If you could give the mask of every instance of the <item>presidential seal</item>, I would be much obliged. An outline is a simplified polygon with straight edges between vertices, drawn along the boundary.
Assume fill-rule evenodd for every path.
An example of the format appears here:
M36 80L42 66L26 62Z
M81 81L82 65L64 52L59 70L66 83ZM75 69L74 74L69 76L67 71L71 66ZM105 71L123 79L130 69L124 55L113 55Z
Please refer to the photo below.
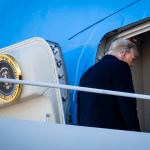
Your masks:
M8 79L6 78L13 79L19 79L17 80L21 79L21 71L19 66L17 62L14 57L10 56L12 55L4 54L0 54L0 78L3 78ZM10 102L14 101L18 99L21 93L22 89L22 85L18 84L10 83L6 83L0 82L0 100L2 100L4 102Z

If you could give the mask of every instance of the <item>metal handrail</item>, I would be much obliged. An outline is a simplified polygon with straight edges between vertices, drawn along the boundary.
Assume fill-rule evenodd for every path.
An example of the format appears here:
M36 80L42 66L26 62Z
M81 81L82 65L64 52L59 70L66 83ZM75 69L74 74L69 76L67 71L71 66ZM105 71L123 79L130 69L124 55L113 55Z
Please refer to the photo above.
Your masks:
M57 88L63 89L74 90L80 91L93 93L104 94L112 95L121 96L134 98L143 99L150 100L150 95L139 94L133 93L123 92L108 90L101 89L91 88L86 87L74 86L68 85L58 84L50 83L40 82L36 82L24 80L9 79L4 78L0 78L0 82L5 82L19 84L27 85L36 86L46 87Z

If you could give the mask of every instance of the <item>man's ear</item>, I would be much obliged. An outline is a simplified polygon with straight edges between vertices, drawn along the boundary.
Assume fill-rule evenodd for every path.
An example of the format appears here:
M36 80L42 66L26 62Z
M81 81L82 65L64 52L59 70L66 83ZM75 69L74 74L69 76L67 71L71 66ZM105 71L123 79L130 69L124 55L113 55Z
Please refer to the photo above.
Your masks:
M125 58L126 53L127 52L123 51L121 53L121 59L124 60Z

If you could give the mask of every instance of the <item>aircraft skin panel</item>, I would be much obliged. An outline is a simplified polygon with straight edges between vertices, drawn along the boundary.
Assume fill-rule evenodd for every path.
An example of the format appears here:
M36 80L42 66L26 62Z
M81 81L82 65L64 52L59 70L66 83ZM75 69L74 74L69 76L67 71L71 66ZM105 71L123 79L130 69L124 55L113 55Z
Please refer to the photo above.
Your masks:
M150 146L149 137L150 139L150 134L131 131L126 131L106 129L98 128L86 127L82 127L69 125L57 124L53 124L37 122L19 120L11 119L0 119L0 130L1 132L0 137L0 141L1 149L4 150L51 150L49 149L56 150L61 150L59 149L66 150L101 150L99 149L106 150L132 150L130 149L137 150L148 150Z
M0 47L8 46L8 45L16 43L29 38L37 36L43 37L43 38L48 40L55 41L60 44L64 44L69 38L82 30L98 21L129 5L138 0L130 0L119 2L121 1L117 0L115 5L113 1L108 1L110 2L97 0L92 1L88 0L80 1L71 1L67 0L52 1L46 0L42 1L38 0L24 1L23 2L19 1L5 1L1 1L0 8L0 16L1 20L0 30L1 36L0 34L1 43Z

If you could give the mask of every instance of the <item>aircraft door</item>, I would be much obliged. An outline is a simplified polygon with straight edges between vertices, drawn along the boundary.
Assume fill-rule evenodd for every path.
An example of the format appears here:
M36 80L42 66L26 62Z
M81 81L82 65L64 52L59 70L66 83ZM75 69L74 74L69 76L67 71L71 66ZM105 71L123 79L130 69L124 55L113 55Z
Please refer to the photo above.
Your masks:
M9 101L11 96L15 93L11 92L9 93L5 85L6 90L5 91L0 98L0 117L8 118L12 118L37 121L48 122L65 123L66 113L67 109L67 102L68 92L59 90L55 88L35 86L25 85L19 85L19 93L17 93L18 97L11 101ZM54 51L58 50L58 46L55 45L55 43L49 42L49 44L44 40L40 38L34 38L9 46L0 50L0 56L4 56L0 61L0 63L4 61L5 66L1 67L2 70L6 69L10 70L11 65L15 75L16 72L10 61L6 60L8 59L2 60L7 56L13 58L12 63L14 63L20 67L20 74L19 78L25 80L33 82L56 83L58 84L60 81L65 84L65 71L62 78L59 77L59 74L63 74L62 73L61 65L59 67L59 72L58 74L58 66L54 55ZM0 90L2 90L2 85L7 84L5 83L0 85ZM10 84L15 86L19 84ZM10 76L11 79L16 77ZM9 64L10 68L6 66ZM65 101L65 105L63 104ZM3 73L4 76L4 70ZM10 77L5 77L8 78ZM63 98L62 96L63 93Z

